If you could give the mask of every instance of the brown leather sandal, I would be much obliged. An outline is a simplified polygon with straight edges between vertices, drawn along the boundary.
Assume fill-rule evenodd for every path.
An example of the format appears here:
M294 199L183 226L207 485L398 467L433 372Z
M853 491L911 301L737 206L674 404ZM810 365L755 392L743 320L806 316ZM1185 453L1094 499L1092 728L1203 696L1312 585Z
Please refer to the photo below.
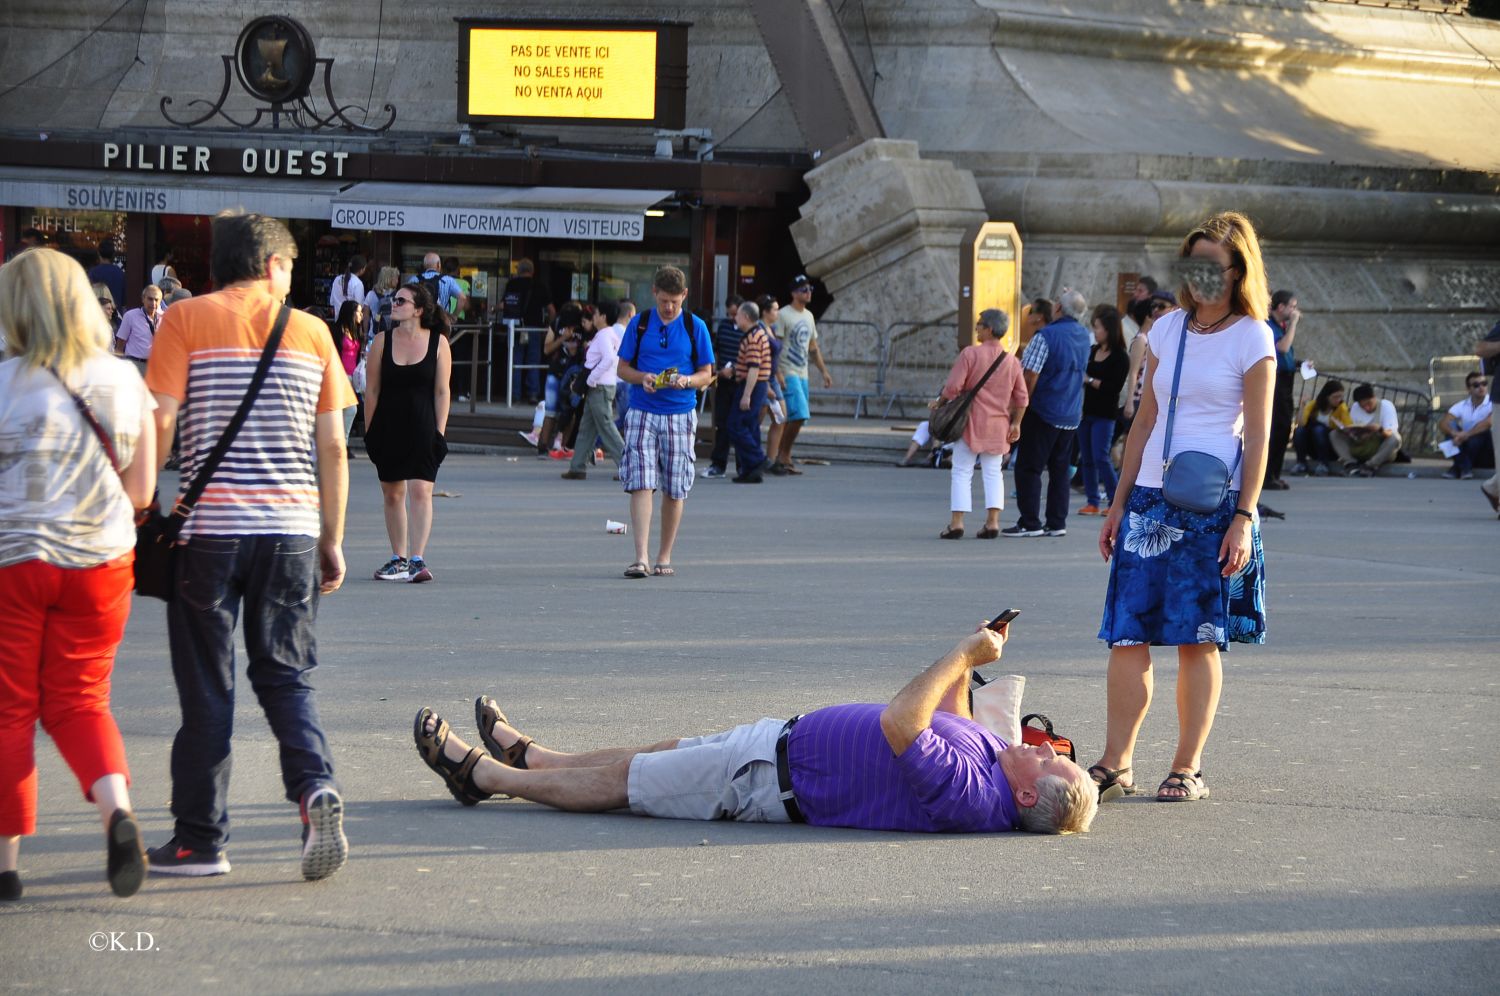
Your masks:
M493 698L486 696L481 696L475 699L475 718L480 738L492 757L501 763L517 769L527 769L526 756L527 750L534 740L524 735L508 747L501 747L493 736L492 730L496 721L510 723Z
M416 746L425 764L444 780L446 786L455 799L465 806L473 806L493 796L477 788L473 776L474 769L480 760L487 756L483 748L472 748L461 761L454 761L446 757L443 749L451 730L449 724L436 715L431 708L423 707L416 715L413 732ZM425 727L429 718L437 719L437 725L430 734Z

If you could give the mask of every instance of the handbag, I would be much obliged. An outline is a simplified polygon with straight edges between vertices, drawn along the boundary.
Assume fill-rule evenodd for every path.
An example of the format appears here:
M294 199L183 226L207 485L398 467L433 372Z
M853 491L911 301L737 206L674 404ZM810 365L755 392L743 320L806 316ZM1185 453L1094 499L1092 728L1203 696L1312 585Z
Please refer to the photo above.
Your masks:
M169 514L163 515L158 509L148 512L144 521L137 525L135 573L135 593L171 602L174 593L176 546L180 532L241 428L265 381L289 319L290 309L282 304L246 394L190 485L177 500Z
M954 442L962 436L966 428L971 406L976 395L1008 354L1003 350L975 386L960 393L953 398L941 402L928 416L929 430L932 438L942 443Z
M1200 514L1211 514L1219 508L1226 497L1233 470L1212 454L1187 449L1173 457L1171 453L1171 442L1187 334L1187 322L1185 317L1175 365L1163 445L1163 498L1179 509ZM1243 443L1236 452L1235 469L1239 465Z
M975 720L1010 745L1021 743L1033 746L1050 743L1057 754L1076 762L1075 748L1071 739L1056 733L1050 719L1042 714L1020 714L1025 678L1018 675L1009 675L986 679L976 671L971 671L970 710ZM1040 721L1041 726L1032 726L1032 720Z

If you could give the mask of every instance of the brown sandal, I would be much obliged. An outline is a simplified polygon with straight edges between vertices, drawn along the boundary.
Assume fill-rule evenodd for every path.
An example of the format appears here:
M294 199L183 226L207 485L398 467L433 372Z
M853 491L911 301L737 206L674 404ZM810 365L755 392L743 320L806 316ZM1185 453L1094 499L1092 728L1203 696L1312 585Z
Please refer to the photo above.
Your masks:
M495 721L510 723L494 699L488 696L481 696L475 699L475 717L479 735L490 755L502 764L518 769L527 769L526 756L527 750L534 740L524 735L508 747L501 747L494 737L492 732Z
M1200 769L1197 773L1173 771L1162 781L1157 790L1156 802L1179 802L1194 801L1209 797L1210 791L1203 779L1203 773ZM1183 791L1184 795L1164 795L1164 791Z
M473 773L479 761L487 756L483 748L472 748L461 761L454 761L446 757L443 749L451 730L449 724L436 715L431 708L424 707L417 713L414 723L414 739L420 755L429 768L441 776L450 792L463 806L473 806L493 796L479 789L474 782ZM430 734L425 727L429 718L437 719L437 725Z

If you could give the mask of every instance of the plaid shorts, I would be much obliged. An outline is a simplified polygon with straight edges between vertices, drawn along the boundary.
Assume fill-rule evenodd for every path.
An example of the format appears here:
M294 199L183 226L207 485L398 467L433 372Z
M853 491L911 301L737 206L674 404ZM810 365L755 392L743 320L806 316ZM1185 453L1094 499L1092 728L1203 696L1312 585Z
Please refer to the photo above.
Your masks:
M694 481L697 410L671 414L659 414L632 408L627 411L624 432L624 448L620 467L623 491L662 490L671 499L684 499L690 491Z

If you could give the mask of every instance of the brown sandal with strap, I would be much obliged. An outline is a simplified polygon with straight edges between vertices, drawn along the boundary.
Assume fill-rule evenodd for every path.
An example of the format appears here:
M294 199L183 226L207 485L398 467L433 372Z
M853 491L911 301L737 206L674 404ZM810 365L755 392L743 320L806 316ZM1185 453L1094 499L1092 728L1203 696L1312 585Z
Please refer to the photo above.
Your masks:
M1179 802L1196 801L1210 796L1210 790L1203 780L1203 771L1195 772L1173 771L1162 781L1157 790L1156 802ZM1163 795L1169 791L1182 791L1183 795Z
M455 799L465 806L473 806L492 797L492 793L481 791L474 782L473 772L479 761L487 756L483 748L472 748L461 761L453 761L445 755L444 748L451 729L448 723L437 716L431 708L424 707L417 713L414 723L414 740L424 763L444 780L446 786ZM429 717L438 723L430 733L425 729Z
M503 764L518 769L527 769L526 756L527 750L534 740L524 735L508 747L501 747L491 732L496 721L510 724L494 699L488 696L481 696L475 699L475 718L480 738L493 758Z

